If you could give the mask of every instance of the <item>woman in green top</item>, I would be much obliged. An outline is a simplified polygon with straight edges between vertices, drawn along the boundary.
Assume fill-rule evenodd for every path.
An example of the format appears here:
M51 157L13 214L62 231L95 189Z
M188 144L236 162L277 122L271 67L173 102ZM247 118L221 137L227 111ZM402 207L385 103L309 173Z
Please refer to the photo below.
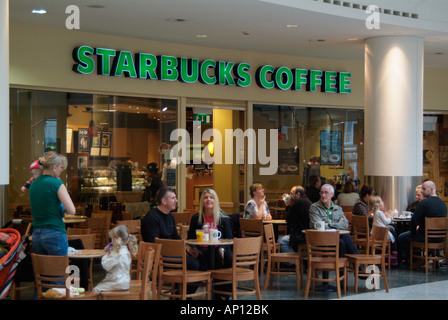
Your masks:
M67 166L67 160L65 156L52 152L47 152L46 155L39 160L43 167L43 173L31 184L30 191L30 198L33 221L33 231L32 238L33 252L38 254L55 255L67 255L68 245L66 230L63 220L64 213L61 209L61 203L69 214L75 214L75 207L64 184L59 178L60 174Z

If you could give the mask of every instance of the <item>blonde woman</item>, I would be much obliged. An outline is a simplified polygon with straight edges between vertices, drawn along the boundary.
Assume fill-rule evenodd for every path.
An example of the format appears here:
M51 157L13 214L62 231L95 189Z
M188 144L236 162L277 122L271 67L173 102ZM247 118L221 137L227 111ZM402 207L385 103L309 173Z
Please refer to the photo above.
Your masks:
M43 173L31 184L29 193L33 220L33 230L32 239L33 251L38 254L51 255L67 255L68 249L68 243L65 226L63 220L64 212L61 212L61 204L65 207L65 211L70 214L75 214L75 207L64 184L59 177L62 172L67 166L67 161L66 157L55 152L48 152L38 160L43 167Z
M207 189L202 192L199 202L199 211L191 218L189 231L188 234L188 239L196 239L196 229L216 229L221 232L221 239L232 239L233 235L231 227L231 221L229 216L220 208L218 195L216 193L213 189ZM193 247L187 247L187 253L191 256L199 260L199 270L209 270L209 246L195 246ZM218 250L219 254L215 256L215 268L231 267L232 263L232 254L230 246L220 246Z

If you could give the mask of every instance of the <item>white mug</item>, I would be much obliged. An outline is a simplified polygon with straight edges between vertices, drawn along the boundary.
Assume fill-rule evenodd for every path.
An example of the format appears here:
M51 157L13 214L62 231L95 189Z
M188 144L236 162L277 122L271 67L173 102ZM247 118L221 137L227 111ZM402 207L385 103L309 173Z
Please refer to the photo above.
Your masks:
M204 232L203 237L203 241L208 242L209 240L209 233Z
M221 238L222 234L219 230L215 229L211 229L210 232L210 240L212 241L216 241Z
M318 221L314 223L315 230L316 229L322 231L326 230L325 229L325 222L323 221Z

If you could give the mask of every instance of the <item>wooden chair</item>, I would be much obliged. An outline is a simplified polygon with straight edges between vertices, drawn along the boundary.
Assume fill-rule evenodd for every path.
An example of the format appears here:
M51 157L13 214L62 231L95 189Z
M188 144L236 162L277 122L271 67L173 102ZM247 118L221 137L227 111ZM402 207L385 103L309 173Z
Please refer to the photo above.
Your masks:
M369 247L370 231L368 217L366 216L352 215L352 219L353 241L360 253L369 254Z
M160 244L146 242L140 241L139 245L139 249L137 255L137 261L135 273L135 279L131 279L130 287L132 288L141 286L141 280L146 279L147 283L146 288L147 296L150 290L152 294L151 296L153 300L157 299L157 285L159 265L162 245ZM154 254L153 265L150 269L148 275L144 274L145 265L144 254L149 250L154 250Z
M306 285L304 295L306 299L308 296L311 282L313 283L312 287L312 291L314 294L314 282L336 282L338 298L341 298L341 294L340 281L343 280L343 285L344 293L346 293L346 271L347 259L339 256L339 231L328 231L306 230L306 238L308 258L308 271ZM318 271L333 271L335 274L335 278L319 278L317 272ZM342 277L340 274L341 268L343 272Z
M155 249L149 248L143 252L143 260L142 258L143 265L141 278L138 280L134 280L134 286L130 286L129 290L101 292L101 300L149 300L149 293L151 290L151 283L147 280L149 279L149 275L154 265Z
M261 301L261 294L259 286L259 281L258 270L262 240L262 237L251 237L247 238L234 238L233 251L233 257L232 268L228 268L213 270L211 271L212 279L217 280L214 284L215 288L212 292L224 295L232 295L233 300L237 300L237 297L243 295L256 294L257 299ZM239 281L254 281L254 288L251 288L238 286ZM231 284L232 284L232 292L217 290L216 287L220 285Z
M386 227L373 226L371 239L370 244L370 253L364 254L346 254L345 256L347 259L348 263L353 265L353 268L355 280L355 292L358 293L358 280L359 276L366 277L376 277L383 276L384 285L386 292L389 292L387 279L386 272L385 261L387 241L388 231ZM376 273L376 265L381 265L381 271L378 273ZM362 273L359 272L359 267L364 264L364 272ZM374 266L374 273L368 272L370 267L370 266ZM377 250L381 251L380 255L376 254ZM376 285L377 278L374 278L375 283Z
M211 273L207 271L203 271L187 270L185 243L185 240L180 240L162 239L156 238L156 243L162 244L159 273L158 288L157 292L158 300L160 300L160 296L165 296L173 298L178 298L184 300L187 298L205 295L208 301L211 297ZM187 285L201 285L206 287L206 291L198 291L194 293L187 294ZM171 283L171 290L167 291L162 291L164 282ZM180 292L176 291L174 284L180 285Z
M275 239L274 232L272 224L264 224L264 233L267 246L268 259L267 268L264 286L264 290L266 290L270 279L270 286L272 286L273 278L275 274L289 274L296 275L296 283L297 291L300 291L300 258L300 254L295 252L291 253L287 252L280 252L276 249L275 244ZM281 269L280 263L284 263L286 262L295 263L295 271Z
M349 226L347 230L351 230L352 228L352 217L353 215L351 211L347 212L349 211L345 212L344 210L344 213L343 211L344 215L348 221L349 222Z
M175 219L176 224L181 225L189 225L190 223L190 219L191 217L189 212L172 212L173 215Z
M122 212L121 220L133 220L133 214L130 212Z
M119 225L123 224L127 226L128 230L128 232L136 237L139 242L142 241L141 230L141 220L139 219L137 220L117 220L117 225Z
M67 235L68 240L79 239L82 241L84 249L94 249L95 245L95 233L91 233L89 234L80 234L76 235L72 234L73 235ZM94 261L93 258L90 258L89 275L89 291L93 290L93 265Z
M111 227L113 211L109 211L101 210L100 211L93 213L92 214L92 218L99 218L104 217L105 219L105 234L103 239L103 244L104 246L108 244L109 242L109 238L108 234Z
M70 282L69 275L69 261L68 256L39 255L31 252L31 256L34 270L37 292L37 300L49 299L43 292L42 288L60 288L65 289L65 296L62 297L67 300L98 300L100 295L99 293L95 293L90 291L86 291L78 296L70 296L69 288L65 283Z
M88 228L76 228L71 227L67 228L67 235L79 235L92 234L92 229Z
M345 214L346 212L350 212L351 214L353 211L353 207L355 206L340 206L342 210L344 213Z
M413 258L421 260L425 263L425 270L427 274L428 272L429 259L433 261L433 268L436 268L436 261L439 262L444 259L445 259L448 251L447 243L448 219L444 217L434 218L425 217L425 242L420 242L412 241L410 245L410 270L413 270ZM416 253L413 251L419 251Z
M256 237L260 236L263 240L264 238L263 225L263 221L256 219L240 218L240 222L241 234L243 238L252 237ZM264 270L264 266L267 261L265 257L265 252L267 255L267 246L265 242L263 242L260 252L261 257L260 258L260 275L263 275ZM280 244L276 242L276 249L280 249Z
M181 225L179 230L179 234L181 238L181 239L186 240L188 236L189 226L187 225Z
M96 237L95 238L95 249L101 249L105 247L106 243L106 236L108 239L108 235L106 235L106 218L104 217L91 217L93 218L88 218L86 219L87 227L92 230L90 232L95 233Z

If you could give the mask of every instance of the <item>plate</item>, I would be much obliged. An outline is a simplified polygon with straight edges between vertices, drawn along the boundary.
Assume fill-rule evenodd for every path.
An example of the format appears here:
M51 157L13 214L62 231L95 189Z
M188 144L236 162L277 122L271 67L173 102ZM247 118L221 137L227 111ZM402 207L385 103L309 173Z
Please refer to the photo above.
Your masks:
M331 154L329 157L329 161L335 163L339 162L341 158L340 155L336 154Z

